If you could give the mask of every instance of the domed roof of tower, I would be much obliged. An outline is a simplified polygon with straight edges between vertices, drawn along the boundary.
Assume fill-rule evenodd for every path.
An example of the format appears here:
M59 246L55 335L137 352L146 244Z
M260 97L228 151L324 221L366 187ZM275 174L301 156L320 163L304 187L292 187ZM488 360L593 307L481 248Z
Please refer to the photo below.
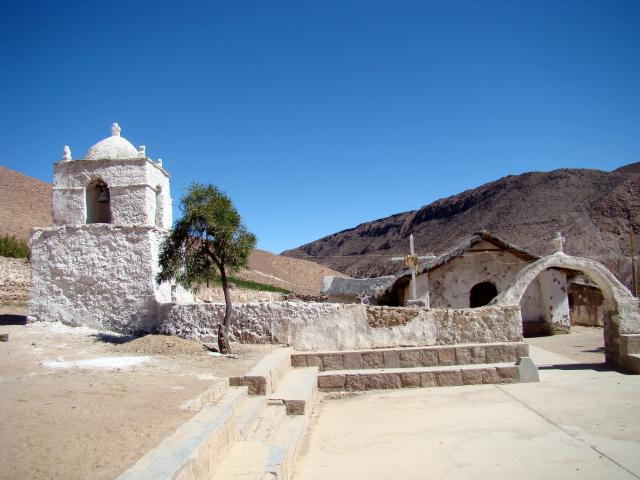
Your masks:
M117 123L113 123L111 127L111 136L98 142L90 148L84 158L84 160L102 160L106 159L113 160L117 160L134 159L139 157L138 151L130 142L120 135L121 129Z

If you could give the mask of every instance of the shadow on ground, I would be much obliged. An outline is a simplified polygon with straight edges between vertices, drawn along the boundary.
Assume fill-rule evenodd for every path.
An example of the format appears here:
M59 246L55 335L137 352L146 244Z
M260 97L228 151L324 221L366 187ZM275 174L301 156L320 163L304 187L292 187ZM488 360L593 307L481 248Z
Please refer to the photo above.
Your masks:
M141 337L143 335L124 335L99 332L92 336L97 340L106 343L117 345L127 343L131 341Z
M601 363L581 363L561 364L543 365L538 367L539 370L561 370L570 371L591 370L601 372L617 372L622 374L626 374L626 372L617 369L603 362Z
M5 314L0 314L0 325L27 325L27 318L25 315Z

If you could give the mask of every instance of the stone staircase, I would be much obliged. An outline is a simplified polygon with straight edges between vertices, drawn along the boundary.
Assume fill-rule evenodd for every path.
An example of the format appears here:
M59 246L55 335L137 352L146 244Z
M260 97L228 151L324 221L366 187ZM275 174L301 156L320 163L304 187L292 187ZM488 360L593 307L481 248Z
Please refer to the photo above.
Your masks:
M247 375L230 378L228 384L218 384L186 406L200 411L120 476L120 480L166 480L291 479L296 456L317 399L318 390L360 390L537 381L537 369L528 357L528 345L524 343L495 343L446 346L395 348L356 351L295 353L289 348L280 348L264 358Z
M419 387L454 386L460 385L513 383L523 381L537 381L537 369L528 357L528 346L525 342L511 343L464 344L450 346L408 347L357 351L293 353L291 357L292 366L299 368L317 367L319 371L318 376L318 388L324 391L344 390L349 391Z
M175 433L165 439L153 450L140 459L135 465L120 476L120 480L151 480L252 479L287 479L291 478L297 450L305 431L317 398L317 367L291 368L291 348L282 348L263 358L247 375L229 378L229 384L214 391L215 398L208 398L214 403L204 407L190 420L178 428Z

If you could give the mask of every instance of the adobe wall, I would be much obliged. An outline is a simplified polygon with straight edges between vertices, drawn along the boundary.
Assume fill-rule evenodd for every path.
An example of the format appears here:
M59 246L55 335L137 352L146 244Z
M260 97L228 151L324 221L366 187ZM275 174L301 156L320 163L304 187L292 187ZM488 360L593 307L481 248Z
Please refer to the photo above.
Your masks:
M516 307L496 307L490 306L473 309L424 309L317 303L277 302L255 302L235 306L231 333L234 340L247 343L286 343L299 350L336 350L465 343L513 342L522 340L520 310ZM216 326L224 316L224 305L216 304L164 305L158 330L162 333L194 338L216 337Z
M158 302L171 302L171 287L167 285L157 288L155 281L157 251L163 231L147 227L119 227L108 224L94 224L79 226L65 226L34 229L30 240L31 252L31 287L28 305L30 320L57 321L73 325L85 325L93 328L129 332L152 329L156 324Z

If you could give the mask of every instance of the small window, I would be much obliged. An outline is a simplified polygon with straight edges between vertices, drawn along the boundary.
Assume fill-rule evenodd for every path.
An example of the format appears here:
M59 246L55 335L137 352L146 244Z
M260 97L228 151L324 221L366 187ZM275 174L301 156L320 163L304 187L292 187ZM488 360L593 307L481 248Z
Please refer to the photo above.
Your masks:
M470 291L470 299L469 303L471 308L475 308L483 306L489 304L498 294L496 286L490 282L482 282L473 286Z
M97 180L88 185L86 192L86 206L87 210L86 221L87 224L96 223L111 223L111 216L110 193L109 188L105 182L101 180Z

